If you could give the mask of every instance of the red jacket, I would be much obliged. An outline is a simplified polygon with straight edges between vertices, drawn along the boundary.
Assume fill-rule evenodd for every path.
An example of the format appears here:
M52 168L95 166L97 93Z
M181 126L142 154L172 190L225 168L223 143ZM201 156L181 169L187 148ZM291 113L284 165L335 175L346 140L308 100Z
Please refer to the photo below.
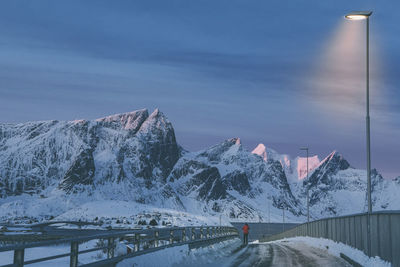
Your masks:
M249 228L249 226L248 225L244 225L242 228L244 234L248 234Z

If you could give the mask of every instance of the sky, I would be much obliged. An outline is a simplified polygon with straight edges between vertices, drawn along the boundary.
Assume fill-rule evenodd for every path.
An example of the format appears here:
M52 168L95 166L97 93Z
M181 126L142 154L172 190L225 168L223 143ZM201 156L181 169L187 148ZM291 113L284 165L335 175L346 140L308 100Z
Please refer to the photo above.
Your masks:
M294 157L303 153L298 147L309 147L311 155L318 154L321 159L334 150L339 151L355 168L366 168L365 121L365 21L346 21L343 17L347 12L355 10L374 10L370 22L370 90L372 166L388 178L400 176L400 33L400 25L396 11L400 9L400 2L396 0L376 1L271 0L267 1L161 1L66 1L38 0L34 1L2 0L0 4L0 123L15 123L40 120L58 120L91 119L144 108L151 110L159 108L174 125L178 143L190 151L204 149L228 138L239 137L246 148L252 150L259 143Z

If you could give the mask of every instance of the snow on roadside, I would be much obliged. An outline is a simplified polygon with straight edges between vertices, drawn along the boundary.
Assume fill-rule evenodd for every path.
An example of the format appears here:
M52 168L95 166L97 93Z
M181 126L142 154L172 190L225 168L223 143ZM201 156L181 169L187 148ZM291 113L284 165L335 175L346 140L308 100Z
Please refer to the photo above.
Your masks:
M25 261L30 260L69 253L71 248L70 249L70 244L61 244L59 245L49 246L29 248L25 249L24 255ZM59 258L55 259L37 263L29 264L28 267L44 267L65 266L69 266L70 259L69 256ZM84 264L89 263L94 261L98 261L107 257L106 253L101 251L97 251L81 254L79 254L78 258L79 264ZM0 252L0 264L12 264L13 258L14 256L13 251L7 251L5 252ZM93 248L96 246L97 240L93 240L80 244L79 247L80 251Z
M183 246L178 246L170 248L163 249L155 252L146 254L128 259L122 261L117 264L117 267L129 267L136 266L134 267L146 266L150 267L152 266L156 267L161 266L173 266L183 259L188 253L189 250L188 245L181 245Z
M112 218L119 218L120 221L127 220L132 222L140 219L144 219L148 221L154 217L160 226L162 221L166 222L172 226L190 226L197 225L219 226L219 217L215 217L175 210L173 209L161 208L150 205L142 204L135 202L112 200L100 200L98 201L93 201L85 203L75 208L64 213L56 218L58 220L93 220L97 217ZM225 217L221 217L221 225L230 225L229 220Z
M229 219L223 215L220 222L220 216L211 216L203 212L194 213L178 210L171 208L164 208L159 205L158 206L138 203L134 201L112 200L91 200L87 197L79 196L69 197L71 198L65 201L65 196L61 196L49 198L42 198L24 195L17 197L11 197L4 199L0 199L0 222L11 224L29 224L52 220L59 221L87 221L99 223L107 226L127 228L137 227L138 225L147 226L153 218L156 221L158 226L211 226L230 225Z
M188 245L179 246L163 249L153 253L146 254L125 260L117 264L117 267L140 267L144 266L149 267L157 267L161 266L165 267L186 266L194 267L199 266L205 266L216 267L229 266L231 262L227 262L227 259L230 254L241 245L240 239L233 239L214 244L209 246L193 249L189 249Z
M341 252L353 260L365 267L390 267L391 265L390 263L383 260L377 256L375 257L369 257L361 251L350 246L327 239L320 238L302 237L296 237L292 238L287 238L277 241L273 242L294 242L305 243L310 246L318 248L326 251L330 254L339 257Z

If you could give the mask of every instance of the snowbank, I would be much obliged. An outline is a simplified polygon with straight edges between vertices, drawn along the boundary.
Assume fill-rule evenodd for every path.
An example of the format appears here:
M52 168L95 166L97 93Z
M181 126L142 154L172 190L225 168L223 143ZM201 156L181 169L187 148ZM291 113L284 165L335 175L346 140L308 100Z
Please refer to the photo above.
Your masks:
M292 238L288 238L273 242L292 242L305 243L309 246L318 248L326 251L330 254L339 257L341 252L353 260L365 267L390 267L391 264L383 260L378 257L369 257L359 250L349 246L342 243L338 243L331 240L321 238L301 237L296 237Z
M117 264L117 267L133 267L131 266L139 267L143 266L150 267L157 267L161 266L165 267L184 266L196 267L197 266L208 266L212 267L229 266L230 261L226 262L233 250L237 249L241 245L241 241L238 239L233 239L214 244L209 246L190 250L188 245L178 246L161 250L156 252L139 256L129 259L127 259Z

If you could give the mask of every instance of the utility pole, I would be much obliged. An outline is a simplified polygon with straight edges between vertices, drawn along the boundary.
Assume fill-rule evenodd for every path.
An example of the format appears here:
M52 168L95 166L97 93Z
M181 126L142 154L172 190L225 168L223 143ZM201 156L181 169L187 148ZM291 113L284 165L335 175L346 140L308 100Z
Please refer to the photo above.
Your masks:
M309 195L309 191L310 185L309 187L309 182L308 178L309 174L308 160L309 156L309 148L307 147L302 147L304 148L300 148L300 150L305 150L306 152L306 191L307 213L307 235L309 235L309 218L310 220L309 211L309 202L310 204Z
M306 192L307 212L307 223L309 223L309 217L310 219L309 212L309 183L308 179L309 173L308 161L309 155L309 148L307 147L302 147L304 148L300 148L300 150L305 150L306 152L306 174Z
M269 200L267 206L268 204L268 214L267 229L267 235L269 236L270 221L270 203Z

